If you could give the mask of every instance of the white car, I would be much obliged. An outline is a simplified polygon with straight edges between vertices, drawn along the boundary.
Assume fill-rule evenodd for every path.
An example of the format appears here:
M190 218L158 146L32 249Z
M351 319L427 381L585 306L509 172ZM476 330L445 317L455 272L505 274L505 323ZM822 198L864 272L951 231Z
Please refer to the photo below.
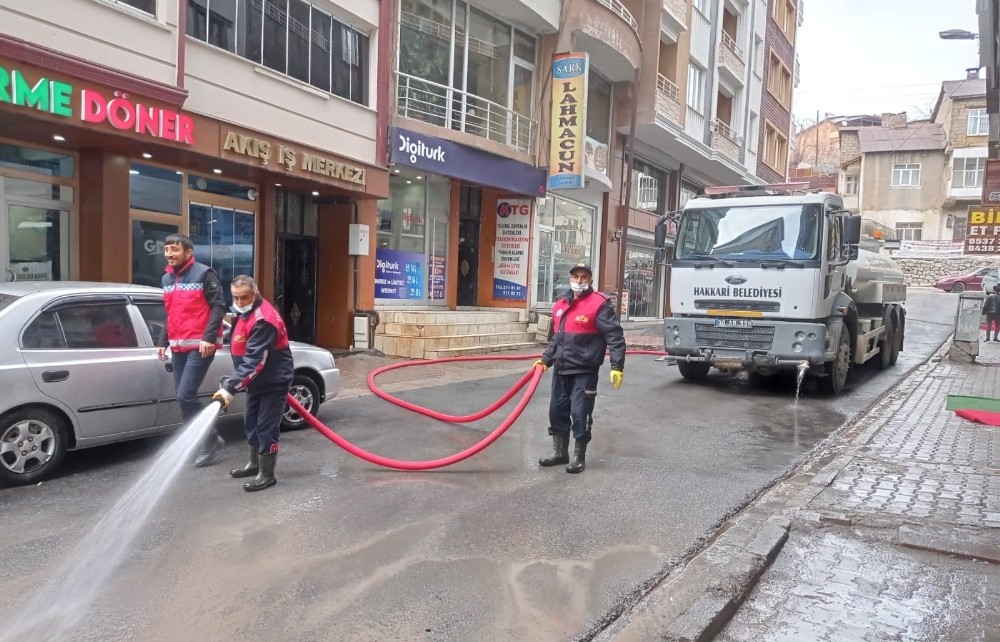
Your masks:
M58 467L66 452L159 434L183 425L176 398L171 363L158 360L155 343L166 320L161 290L144 286L102 283L60 282L20 282L0 284L0 384L5 394L0 397L0 484L30 484L51 475ZM340 372L329 350L292 341L295 376L291 392L310 413L339 392ZM198 395L207 401L218 388L220 378L233 372L232 359L227 344L215 357ZM304 418L286 407L281 428L291 429L305 426ZM238 394L232 403L229 416L239 416L243 411L246 395Z
M1000 268L994 267L989 269L983 277L982 283L983 293L990 294L997 285L1000 285Z

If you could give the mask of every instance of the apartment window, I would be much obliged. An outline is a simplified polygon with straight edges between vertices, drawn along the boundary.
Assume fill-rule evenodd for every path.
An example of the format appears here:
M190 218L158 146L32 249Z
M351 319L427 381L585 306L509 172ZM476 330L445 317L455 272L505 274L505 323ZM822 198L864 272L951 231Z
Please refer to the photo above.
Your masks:
M968 115L967 136L981 136L988 135L989 131L989 117L986 108L969 109Z
M770 59L767 81L767 86L770 93L784 106L789 107L792 94L792 75L790 71L772 51Z
M641 160L636 160L632 177L632 208L658 213L665 211L663 207L666 199L666 189L667 181L665 172Z
M794 44L797 24L797 11L796 0L771 0L771 15L789 41Z
M844 191L846 196L856 196L859 192L859 176L855 175L850 175L845 177Z
M692 4L696 9L704 15L707 15L707 0L693 0Z
M463 131L527 150L531 144L531 124L537 43L534 37L491 15L460 0L402 0L400 4L397 103L403 117Z
M903 241L921 241L923 225L922 223L896 223L895 228L898 240Z
M687 88L687 105L700 114L704 113L704 108L705 72L700 68L690 63L689 66Z
M920 187L920 173L921 165L918 163L905 163L901 164L892 164L891 187Z
M155 17L156 13L156 0L117 0L117 4L126 5Z
M360 104L367 104L369 36L302 0L187 0L188 12L187 35L198 39L308 84Z
M769 122L765 122L765 140L764 159L766 164L783 175L786 173L787 161L787 138L778 132L778 130Z
M955 158L954 161L952 183L952 188L981 188L983 184L986 165L986 158Z

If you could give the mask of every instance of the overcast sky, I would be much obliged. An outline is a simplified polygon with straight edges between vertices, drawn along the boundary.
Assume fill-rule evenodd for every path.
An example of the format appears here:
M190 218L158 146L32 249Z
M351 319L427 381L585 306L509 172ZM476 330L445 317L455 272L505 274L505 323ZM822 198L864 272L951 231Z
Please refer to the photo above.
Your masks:
M965 78L965 68L978 66L978 41L947 41L939 39L937 32L948 29L978 31L974 0L804 0L804 22L797 35L797 50L801 66L801 81L794 95L793 112L799 121L815 119L818 110L822 119L827 112L839 115L907 111L912 119L922 112L929 113L938 94L941 81Z

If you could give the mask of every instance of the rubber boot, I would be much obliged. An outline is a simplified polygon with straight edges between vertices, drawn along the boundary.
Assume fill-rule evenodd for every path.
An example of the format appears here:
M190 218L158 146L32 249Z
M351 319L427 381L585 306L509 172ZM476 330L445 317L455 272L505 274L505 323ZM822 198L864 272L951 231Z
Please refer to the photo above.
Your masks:
M274 472L277 457L277 453L271 454L261 454L258 456L259 464L259 470L256 476L252 481L248 482L243 485L244 490L248 492L253 492L262 490L274 485L277 483Z
M213 430L210 436L206 437L198 454L194 462L194 467L199 468L210 466L218 461L219 449L225 445L225 441Z
M229 474L234 478L242 478L256 476L259 471L259 466L258 451L256 446L250 445L249 448L249 457L248 462L244 467L231 470Z
M545 467L568 464L569 460L568 450L569 446L569 434L553 435L553 454L549 457L539 459L539 465Z
M588 443L577 440L575 444L573 461L566 466L566 473L576 474L582 472L585 468L585 457Z

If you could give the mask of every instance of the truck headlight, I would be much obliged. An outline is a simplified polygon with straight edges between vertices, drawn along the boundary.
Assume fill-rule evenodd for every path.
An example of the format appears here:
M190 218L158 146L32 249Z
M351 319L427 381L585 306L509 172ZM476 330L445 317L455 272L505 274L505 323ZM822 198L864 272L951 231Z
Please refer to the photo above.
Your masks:
M801 341L805 339L806 334L800 331L795 333L795 338L797 341Z
M794 352L798 353L802 351L803 347L801 343L797 342L793 344L792 348Z
M674 344L676 345L680 345L681 341L679 337L675 337L674 340Z
M814 341L817 339L817 335L814 333L809 333L808 338L810 341Z

